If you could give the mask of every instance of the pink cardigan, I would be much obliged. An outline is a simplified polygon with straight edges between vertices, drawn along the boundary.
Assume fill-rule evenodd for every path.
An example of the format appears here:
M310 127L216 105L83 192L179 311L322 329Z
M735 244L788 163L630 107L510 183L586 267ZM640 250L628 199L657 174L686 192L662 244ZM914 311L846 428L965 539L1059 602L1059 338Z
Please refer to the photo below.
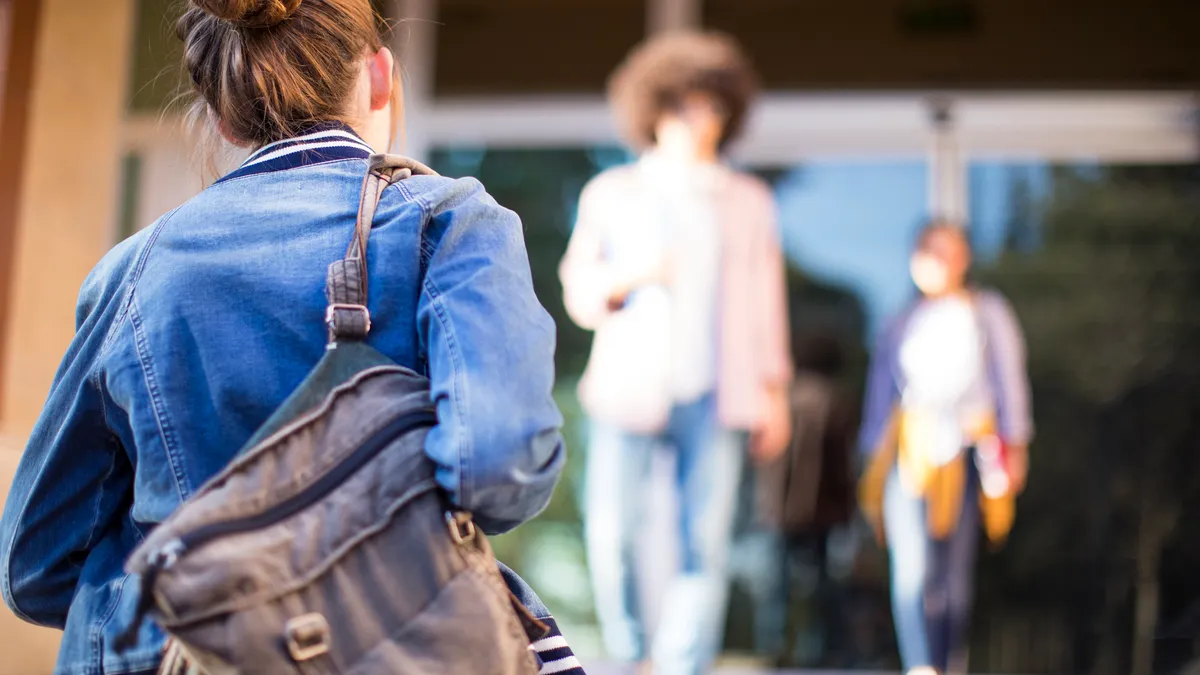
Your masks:
M765 412L765 395L769 389L788 385L792 377L783 257L779 243L775 205L768 186L757 178L722 168L718 200L722 241L720 280L717 385L718 413L724 427L748 431L757 427ZM560 270L567 312L579 326L601 332L610 313L607 304L613 284L604 255L605 229L628 218L630 209L637 209L646 186L635 164L606 171L592 180L581 194L577 223ZM590 367L602 367L623 355L592 352Z

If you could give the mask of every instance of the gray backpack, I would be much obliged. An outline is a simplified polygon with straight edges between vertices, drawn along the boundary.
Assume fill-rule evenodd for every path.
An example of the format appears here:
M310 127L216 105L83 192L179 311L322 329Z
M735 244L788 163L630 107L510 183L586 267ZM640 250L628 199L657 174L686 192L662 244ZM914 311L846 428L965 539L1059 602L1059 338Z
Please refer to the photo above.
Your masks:
M301 385L251 438L242 454L161 525L133 552L126 569L142 577L139 616L125 637L135 639L140 621L148 613L171 636L162 671L233 675L533 674L539 669L530 644L547 630L507 589L487 541L467 514L452 508L434 480L434 464L424 455L424 438L436 421L427 379L395 363L363 342L370 328L365 257L374 212L385 187L414 173L433 173L420 164L395 156L375 155L365 177L355 233L345 258L330 265L327 284L329 344L325 355Z

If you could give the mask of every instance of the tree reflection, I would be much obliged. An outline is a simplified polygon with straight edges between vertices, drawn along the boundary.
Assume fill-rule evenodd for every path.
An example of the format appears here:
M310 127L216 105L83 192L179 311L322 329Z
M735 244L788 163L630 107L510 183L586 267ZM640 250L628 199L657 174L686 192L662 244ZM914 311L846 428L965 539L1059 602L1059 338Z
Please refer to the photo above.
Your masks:
M1199 654L1192 639L1200 627L1182 628L1200 595L1195 569L1200 560L1200 415L1200 319L1200 174L1195 167L1090 167L1085 169L1055 168L1047 198L1037 201L1017 182L1007 250L979 278L1002 289L1014 303L1026 331L1038 433L1032 453L1031 478L1009 546L986 562L980 581L974 664L990 671L1132 673L1175 671Z

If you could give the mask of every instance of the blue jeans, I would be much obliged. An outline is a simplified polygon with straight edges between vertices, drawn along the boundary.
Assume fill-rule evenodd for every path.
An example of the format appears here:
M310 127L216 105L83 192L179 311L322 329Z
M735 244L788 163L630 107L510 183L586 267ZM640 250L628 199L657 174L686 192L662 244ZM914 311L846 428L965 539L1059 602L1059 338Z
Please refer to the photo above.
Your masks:
M905 669L927 666L944 673L953 665L956 671L965 667L973 589L974 570L980 533L979 480L972 461L968 461L967 483L959 525L945 541L935 541L928 534L924 498L907 494L900 485L898 473L894 471L886 484L884 498L884 525L891 566L891 591L893 612L902 663Z
M654 672L692 675L704 672L715 658L722 639L728 592L727 563L739 482L744 460L744 434L720 428L712 394L673 409L666 430L656 435L632 434L594 423L588 453L586 504L586 537L598 617L609 656L632 663L646 658L645 629L640 610L637 571L637 539L644 519L652 455L659 443L667 443L677 455L675 486L679 498L680 570L665 589L661 620L653 647Z

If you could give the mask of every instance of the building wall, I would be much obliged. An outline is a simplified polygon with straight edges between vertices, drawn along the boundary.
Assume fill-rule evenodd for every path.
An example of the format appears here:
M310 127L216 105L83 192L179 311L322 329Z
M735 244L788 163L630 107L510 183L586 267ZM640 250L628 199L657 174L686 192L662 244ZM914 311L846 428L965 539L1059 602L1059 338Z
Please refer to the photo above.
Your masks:
M42 0L34 53L32 86L29 92L28 122L23 140L26 153L19 169L19 196L15 221L13 265L8 269L8 328L3 350L2 397L0 409L0 487L5 495L25 439L41 409L57 366L72 337L75 301L83 279L111 244L119 175L117 170L125 108L133 0ZM29 627L4 610L0 614L0 675L40 675L52 671L58 633Z

